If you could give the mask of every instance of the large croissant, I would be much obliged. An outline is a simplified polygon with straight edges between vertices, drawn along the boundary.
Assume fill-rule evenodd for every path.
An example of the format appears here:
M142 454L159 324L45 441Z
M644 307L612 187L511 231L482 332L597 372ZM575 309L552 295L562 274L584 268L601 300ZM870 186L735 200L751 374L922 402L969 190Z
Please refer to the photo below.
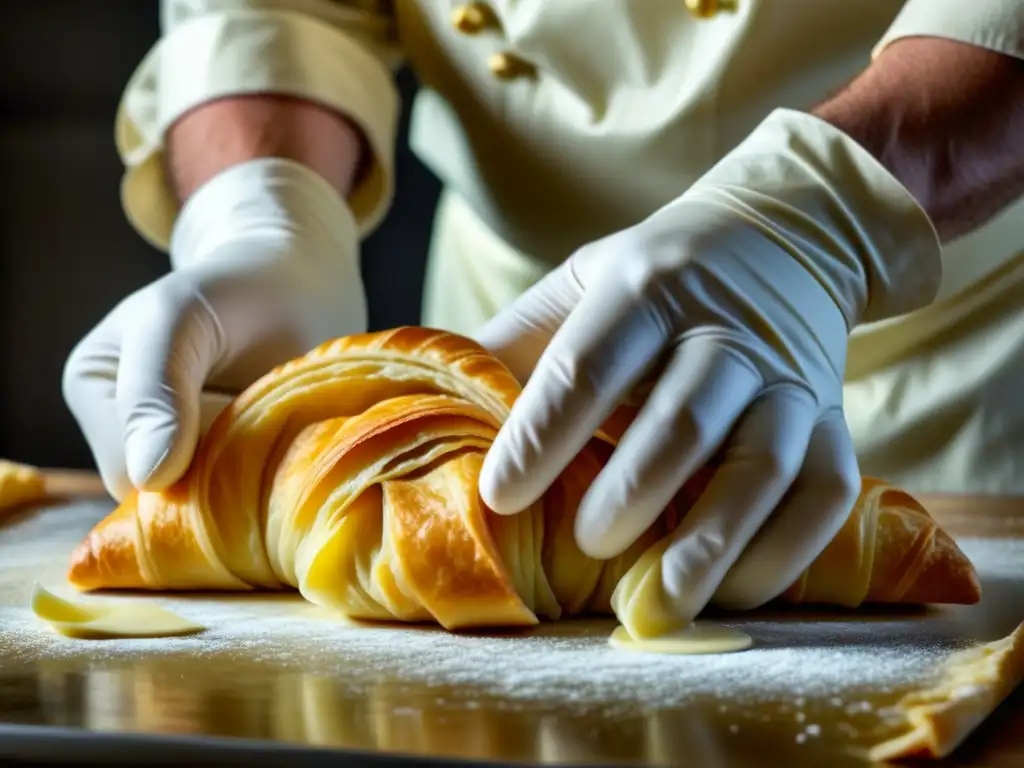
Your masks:
M497 516L478 497L477 482L484 455L521 389L505 367L475 343L459 336L418 327L342 338L272 371L243 392L214 422L185 477L168 491L133 494L89 534L73 553L69 579L77 588L210 589L297 588L307 600L356 619L438 622L446 628L532 625L541 617L613 612L634 636L653 635L668 628L659 558L693 488L683 494L626 553L606 562L589 559L575 545L572 520L582 496L607 459L624 422L622 412L584 449L540 502L517 516ZM865 480L861 496L845 527L782 599L853 606L866 602L976 602L980 589L972 564L912 497L879 481Z

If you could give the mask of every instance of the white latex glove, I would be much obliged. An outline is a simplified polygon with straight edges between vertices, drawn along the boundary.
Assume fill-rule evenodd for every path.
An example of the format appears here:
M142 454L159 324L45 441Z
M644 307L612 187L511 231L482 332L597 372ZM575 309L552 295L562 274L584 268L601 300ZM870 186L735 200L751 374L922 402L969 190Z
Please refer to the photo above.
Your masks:
M119 500L130 488L162 489L180 478L190 463L200 435L232 396L280 363L300 355L328 339L366 330L366 306L358 259L358 238L355 220L343 198L326 180L301 164L279 159L260 159L236 166L216 176L192 195L176 220L170 246L172 272L123 300L73 350L64 368L63 395L84 433L108 490Z
M691 620L711 600L736 609L754 607L782 593L824 548L847 518L860 489L858 466L842 410L842 386L848 333L858 321L893 316L927 304L937 292L941 267L938 241L929 219L906 191L873 157L834 127L808 114L780 109L679 199L634 227L584 247L492 321L477 337L528 384L485 460L481 481L482 498L498 513L516 513L538 498L635 384L664 365L642 410L580 505L575 530L582 551L603 559L620 554L647 529L685 482L714 456L725 461L712 483L675 532L662 563L663 591L681 623Z

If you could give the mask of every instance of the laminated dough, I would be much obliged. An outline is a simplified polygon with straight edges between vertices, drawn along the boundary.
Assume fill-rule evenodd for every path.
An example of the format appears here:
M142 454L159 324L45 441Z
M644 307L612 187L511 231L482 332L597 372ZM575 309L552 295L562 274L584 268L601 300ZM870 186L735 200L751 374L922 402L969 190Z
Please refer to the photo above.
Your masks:
M938 682L932 687L910 693L897 703L895 714L908 725L905 732L871 748L867 756L873 762L914 758L943 758L952 753L975 728L983 722L1024 679L1024 622L1007 637L954 654L947 662Z
M297 589L307 600L352 619L436 623L450 630L533 625L540 620L590 613L615 615L631 638L653 638L679 629L663 587L660 564L671 533L715 473L706 470L679 493L649 530L629 550L606 562L588 558L575 546L574 511L637 409L624 404L571 463L543 498L517 516L498 516L485 507L476 489L484 456L522 388L499 361L470 339L420 327L340 338L274 370L248 388L221 412L201 442L187 475L167 491L134 493L90 532L73 553L67 578L78 589L216 590ZM782 597L783 601L855 607L864 603L975 603L981 596L973 564L913 497L883 481L865 477L862 493L847 523L821 555Z
M30 606L33 613L57 632L69 637L88 639L143 638L180 636L201 632L204 628L149 601L142 602L136 601L127 602L70 600L63 599L37 584L33 592Z

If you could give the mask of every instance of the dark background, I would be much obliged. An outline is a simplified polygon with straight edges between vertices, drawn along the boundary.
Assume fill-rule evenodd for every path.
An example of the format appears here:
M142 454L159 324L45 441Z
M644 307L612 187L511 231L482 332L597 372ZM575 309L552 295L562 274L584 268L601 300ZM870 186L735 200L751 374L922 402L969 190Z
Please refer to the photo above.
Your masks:
M92 467L91 455L61 397L60 382L63 363L74 344L122 298L168 271L167 259L136 235L122 214L118 195L122 169L113 141L114 115L122 91L135 67L158 37L158 1L131 0L0 0L0 457L49 466ZM403 98L403 116L397 151L397 196L387 223L364 244L363 257L373 329L418 322L425 255L438 190L438 181L409 153L406 138L408 108L416 84L407 71L398 78Z

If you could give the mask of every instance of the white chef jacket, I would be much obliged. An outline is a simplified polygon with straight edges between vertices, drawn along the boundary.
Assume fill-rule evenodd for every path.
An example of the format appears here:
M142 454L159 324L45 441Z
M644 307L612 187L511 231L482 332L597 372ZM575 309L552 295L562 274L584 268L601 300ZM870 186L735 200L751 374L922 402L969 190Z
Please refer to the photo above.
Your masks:
M370 171L348 199L364 235L379 223L391 201L398 102L392 72L404 59L424 84L414 106L411 141L417 154L446 183L432 243L425 298L425 324L469 334L578 246L638 222L683 192L777 107L809 110L855 76L891 41L922 34L951 38L1024 58L1024 0L870 0L495 0L465 4L443 0L163 0L161 38L135 72L117 115L117 145L126 167L122 197L129 220L148 241L165 249L178 207L164 174L163 140L166 129L185 112L218 96L263 92L293 94L346 113L365 133L374 159ZM944 248L942 289L936 304L918 312L857 329L851 341L844 405L863 469L920 492L1024 493L1024 344L1024 199L982 229Z

